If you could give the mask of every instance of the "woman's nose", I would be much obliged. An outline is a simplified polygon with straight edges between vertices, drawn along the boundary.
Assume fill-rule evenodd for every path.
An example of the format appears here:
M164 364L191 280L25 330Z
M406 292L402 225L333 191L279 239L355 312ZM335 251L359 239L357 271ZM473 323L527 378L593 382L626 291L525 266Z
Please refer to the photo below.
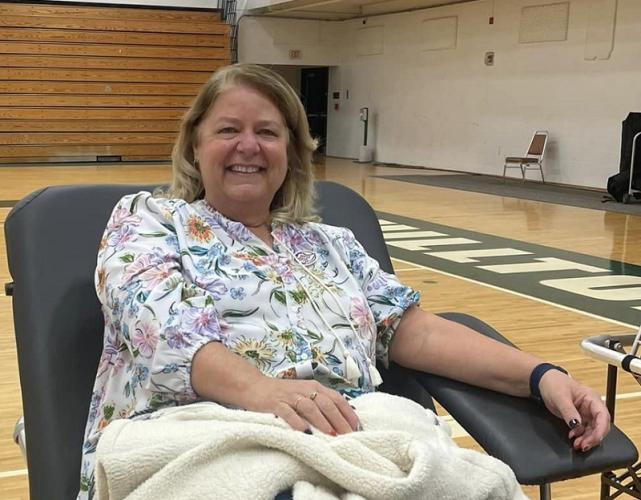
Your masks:
M241 134L238 139L237 148L238 151L247 154L254 154L260 151L260 146L256 134L252 131L246 131Z

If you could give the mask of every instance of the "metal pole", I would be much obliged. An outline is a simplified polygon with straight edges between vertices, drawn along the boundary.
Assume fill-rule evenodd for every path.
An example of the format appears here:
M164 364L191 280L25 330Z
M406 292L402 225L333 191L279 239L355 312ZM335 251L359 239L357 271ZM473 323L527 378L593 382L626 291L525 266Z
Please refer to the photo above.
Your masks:
M610 487L608 483L607 482L607 478L606 473L602 473L601 476L600 500L608 500L610 497Z
M368 127L368 126L368 115L364 122L364 146L367 146Z
M611 417L611 422L614 422L616 398L616 392L618 372L618 367L614 365L608 364L607 369L606 394L606 405ZM603 500L610 498L610 487L607 481L607 472L601 473L601 484L600 499ZM613 351L622 352L622 347L621 342L617 339L611 339L606 342L606 346Z
M618 367L608 364L607 374L606 397L606 407L607 407L611 417L611 422L615 421L614 420L615 411L616 395L616 391L618 372Z
M616 397L616 392L618 372L618 367L608 364L607 371L606 394L606 400L605 402L611 417L611 422L614 421ZM607 480L607 476L608 472L602 472L601 477L600 500L606 500L610 498L610 486ZM615 343L608 342L610 348L616 351L615 345L620 345L617 340Z
M606 405L611 417L611 422L614 422L616 398L616 392L618 372L618 367L609 363L607 369L606 394ZM619 339L614 338L607 341L606 346L613 351L622 352L623 350L621 343Z
M540 485L540 500L551 500L551 487L550 483L545 483Z
M633 177L635 160L636 142L639 136L641 136L641 131L634 136L633 140L632 153L630 171L629 187L628 194L632 196L632 189Z

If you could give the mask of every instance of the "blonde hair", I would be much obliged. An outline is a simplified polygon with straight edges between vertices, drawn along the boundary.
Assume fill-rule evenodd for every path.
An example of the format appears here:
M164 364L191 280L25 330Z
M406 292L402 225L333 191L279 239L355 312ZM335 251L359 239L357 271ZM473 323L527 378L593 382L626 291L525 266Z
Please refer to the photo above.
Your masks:
M179 134L172 152L172 182L168 188L156 195L183 199L190 203L204 197L204 187L199 169L194 160L194 150L198 143L200 125L218 97L233 86L246 85L260 92L274 104L283 116L289 134L287 147L288 169L284 182L275 195L270 208L273 221L293 223L316 220L314 204L315 195L312 162L312 155L318 145L310 134L306 114L302 104L294 90L280 75L262 66L250 64L235 64L218 69L203 86L191 106L182 119Z

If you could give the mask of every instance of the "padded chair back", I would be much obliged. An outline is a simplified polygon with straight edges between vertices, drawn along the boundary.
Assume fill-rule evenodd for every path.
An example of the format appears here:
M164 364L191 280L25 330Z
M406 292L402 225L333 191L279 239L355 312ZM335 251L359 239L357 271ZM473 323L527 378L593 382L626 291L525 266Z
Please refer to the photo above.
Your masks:
M548 135L548 131L536 131L532 139L531 143L527 152L525 156L532 157L536 157L540 160L544 156Z
M67 500L76 497L79 484L81 449L91 393L102 345L103 319L93 282L98 246L111 211L121 196L150 186L105 185L101 186L66 186L46 188L31 194L16 205L6 219L5 228L9 268L14 283L13 309L25 424L27 457L31 499Z
M357 240L366 248L369 255L377 260L383 270L389 273L393 273L393 268L379 223L376 215L369 203L357 193L349 188L333 182L320 181L315 184L318 197L318 210L323 222L332 225L346 227L352 230Z
M19 202L6 218L5 229L9 267L14 282L13 299L14 322L24 411L30 494L32 500L67 500L75 497L78 490L82 441L93 383L102 346L103 332L103 318L95 292L93 278L99 242L112 209L122 196L141 190L150 190L154 186L128 185L53 186L35 192ZM392 267L375 213L365 200L352 190L331 182L317 182L318 200L321 215L326 223L350 227L371 255L379 260L383 269L391 272ZM426 405L432 404L429 396L422 395Z

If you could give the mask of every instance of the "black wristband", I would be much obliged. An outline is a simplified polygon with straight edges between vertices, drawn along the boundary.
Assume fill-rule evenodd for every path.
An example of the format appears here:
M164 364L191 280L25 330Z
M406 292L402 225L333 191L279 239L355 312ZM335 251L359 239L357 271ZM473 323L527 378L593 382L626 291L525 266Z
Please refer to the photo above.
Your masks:
M544 374L550 370L558 370L562 372L567 375L568 373L566 370L559 366L548 363L541 363L534 368L531 373L529 381L530 395L531 398L539 402L542 402L542 399L539 386L540 381Z

